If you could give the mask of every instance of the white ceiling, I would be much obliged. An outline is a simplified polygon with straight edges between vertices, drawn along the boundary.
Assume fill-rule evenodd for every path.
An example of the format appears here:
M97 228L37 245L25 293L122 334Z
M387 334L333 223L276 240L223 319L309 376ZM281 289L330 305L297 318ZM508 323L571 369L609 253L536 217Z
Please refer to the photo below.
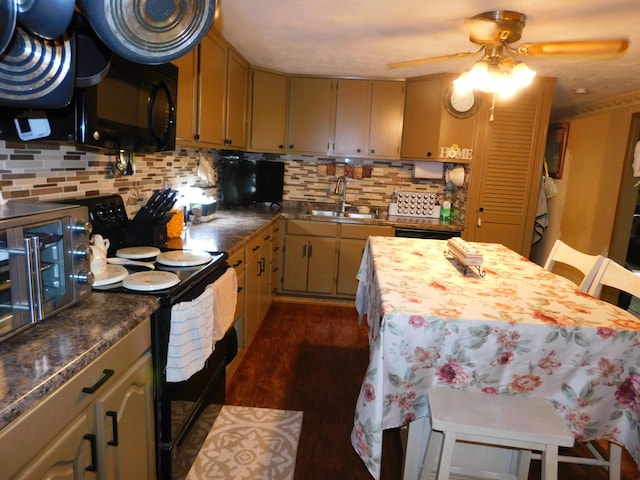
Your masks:
M470 57L397 70L386 69L387 63L475 50L477 46L469 41L464 19L485 11L504 9L525 13L528 20L519 43L529 42L617 38L626 37L631 42L627 53L617 58L588 58L574 59L542 57L529 57L523 60L541 76L557 77L553 107L554 111L571 108L622 92L640 89L640 2L636 0L514 0L507 1L477 0L221 0L221 13L216 22L216 27L224 36L251 64L288 73L367 77L404 78L442 72L461 73L479 57ZM580 96L574 93L575 88L585 88L589 93Z

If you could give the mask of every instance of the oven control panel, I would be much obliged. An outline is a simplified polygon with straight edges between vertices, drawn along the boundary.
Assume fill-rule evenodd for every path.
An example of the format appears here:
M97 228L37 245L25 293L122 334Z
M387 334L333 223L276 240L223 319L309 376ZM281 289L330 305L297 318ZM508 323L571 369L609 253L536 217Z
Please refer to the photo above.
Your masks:
M396 202L389 205L389 215L406 216L435 218L439 218L440 213L441 199L439 193L429 192L418 192L396 191Z

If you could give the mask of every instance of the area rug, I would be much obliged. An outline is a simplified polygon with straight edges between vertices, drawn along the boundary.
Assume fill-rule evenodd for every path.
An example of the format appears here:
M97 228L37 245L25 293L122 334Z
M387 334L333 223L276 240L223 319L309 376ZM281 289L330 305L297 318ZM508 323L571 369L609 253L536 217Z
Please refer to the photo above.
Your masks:
M221 410L198 455L187 475L185 480L292 480L294 476L296 455L303 417L303 412L224 405Z

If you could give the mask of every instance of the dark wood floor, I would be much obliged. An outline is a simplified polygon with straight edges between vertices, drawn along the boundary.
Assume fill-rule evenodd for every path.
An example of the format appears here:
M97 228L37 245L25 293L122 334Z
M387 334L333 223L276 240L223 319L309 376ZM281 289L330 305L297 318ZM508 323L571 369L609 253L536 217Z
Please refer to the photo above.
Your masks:
M272 306L266 318L228 386L226 404L303 411L304 417L297 459L295 480L326 480L331 479L368 480L372 478L350 444L350 433L353 423L353 416L360 385L368 362L368 344L366 326L358 326L355 308L351 306L276 302ZM383 443L383 459L382 480L400 480L402 470L402 450L398 431L385 431ZM601 468L561 464L559 470L559 480L587 479L592 480L608 480L608 474ZM622 480L636 480L636 467L625 453ZM539 462L533 461L529 479L539 479Z

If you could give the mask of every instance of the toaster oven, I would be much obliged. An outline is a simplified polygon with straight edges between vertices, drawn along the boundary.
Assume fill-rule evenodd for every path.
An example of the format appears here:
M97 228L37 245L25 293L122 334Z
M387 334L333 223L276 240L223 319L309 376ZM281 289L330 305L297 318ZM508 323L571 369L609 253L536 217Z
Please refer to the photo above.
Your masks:
M92 253L89 243L92 227L88 220L87 207L47 203L24 202L16 201L0 206L0 341L50 316L90 295L93 278L90 268Z

